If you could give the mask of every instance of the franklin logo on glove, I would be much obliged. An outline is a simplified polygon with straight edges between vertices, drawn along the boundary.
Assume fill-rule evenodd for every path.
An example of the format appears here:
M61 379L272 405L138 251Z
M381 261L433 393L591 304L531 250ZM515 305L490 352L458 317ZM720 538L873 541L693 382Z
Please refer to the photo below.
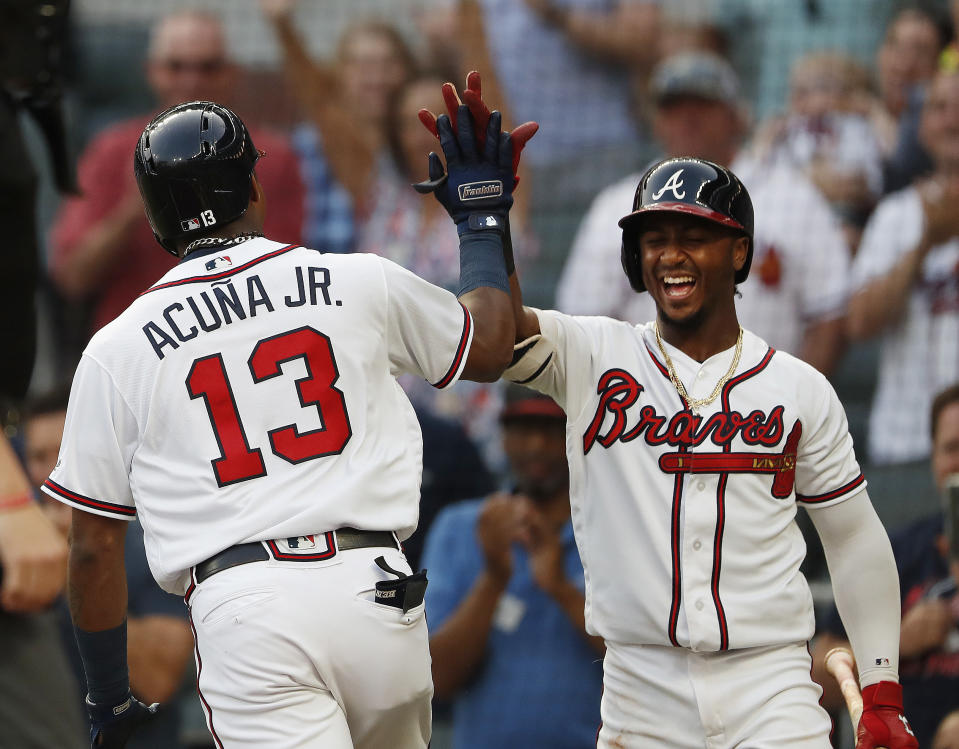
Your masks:
M461 201L475 200L499 197L503 195L503 185L501 180L494 180L492 181L467 183L459 186L459 197Z

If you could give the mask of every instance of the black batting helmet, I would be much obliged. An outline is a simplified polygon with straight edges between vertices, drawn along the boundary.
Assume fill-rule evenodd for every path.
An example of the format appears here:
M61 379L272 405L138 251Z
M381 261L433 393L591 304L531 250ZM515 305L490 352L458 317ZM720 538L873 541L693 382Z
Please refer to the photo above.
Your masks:
M156 116L145 128L135 149L134 170L149 222L159 243L172 254L178 255L176 241L191 236L199 236L237 219L245 213L249 205L252 173L259 155L242 120L229 109L213 102L195 101L177 105Z
M681 157L664 160L652 166L643 176L635 192L632 212L618 222L623 231L621 257L623 267L633 289L639 292L645 291L638 245L638 239L645 217L654 212L675 212L698 216L739 231L749 238L749 246L745 263L735 276L735 283L741 283L747 278L753 253L753 209L751 199L744 185L731 171L720 165L703 159Z

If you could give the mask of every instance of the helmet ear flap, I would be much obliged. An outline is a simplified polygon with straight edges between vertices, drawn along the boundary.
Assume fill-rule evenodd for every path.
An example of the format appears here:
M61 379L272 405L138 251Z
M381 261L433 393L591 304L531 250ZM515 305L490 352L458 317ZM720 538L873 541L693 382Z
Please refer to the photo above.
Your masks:
M641 292L646 290L642 276L642 268L638 245L638 232L632 231L624 231L621 247L621 261L623 269L634 291Z

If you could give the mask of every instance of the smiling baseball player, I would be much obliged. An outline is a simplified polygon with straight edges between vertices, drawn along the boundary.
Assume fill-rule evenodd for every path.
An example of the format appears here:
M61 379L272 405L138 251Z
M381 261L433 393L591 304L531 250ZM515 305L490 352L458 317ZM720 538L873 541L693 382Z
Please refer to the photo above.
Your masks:
M639 326L606 318L572 316L517 306L517 353L506 377L551 395L566 409L572 522L586 575L586 628L607 640L599 747L758 748L828 749L831 720L818 703L821 690L811 679L807 643L814 631L812 597L799 568L806 550L795 519L798 504L807 507L824 544L838 606L856 654L866 709L859 727L857 749L917 747L902 709L898 680L899 600L897 576L888 538L869 501L840 403L826 379L806 363L772 348L737 322L734 287L746 279L752 255L753 206L740 180L723 166L697 159L677 158L655 164L638 184L632 213L622 219L624 268L634 291L650 293L657 307L656 320Z
M140 516L150 567L162 588L186 596L195 636L199 694L217 747L377 748L426 747L430 733L430 664L423 608L425 573L413 574L397 544L416 528L422 442L413 409L394 378L400 372L416 373L442 389L460 378L495 380L509 362L514 333L502 234L514 184L513 141L491 118L479 151L465 106L455 133L448 118L439 123L448 170L435 186L460 232L462 253L459 298L374 255L329 255L261 237L265 200L254 167L259 156L243 123L232 111L211 102L191 102L163 112L147 126L136 148L135 167L146 210L159 242L181 262L90 341L75 376L59 460L43 490L74 508L70 567L71 607L88 683L93 747L118 747L153 710L130 696L126 665L123 521Z

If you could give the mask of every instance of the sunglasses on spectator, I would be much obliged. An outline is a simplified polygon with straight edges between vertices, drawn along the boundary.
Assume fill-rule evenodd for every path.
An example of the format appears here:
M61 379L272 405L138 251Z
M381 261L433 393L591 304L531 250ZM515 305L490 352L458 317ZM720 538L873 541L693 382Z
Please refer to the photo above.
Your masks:
M158 61L158 63L175 74L191 72L208 75L220 72L227 64L225 60L221 59L198 60L194 61L173 59Z

